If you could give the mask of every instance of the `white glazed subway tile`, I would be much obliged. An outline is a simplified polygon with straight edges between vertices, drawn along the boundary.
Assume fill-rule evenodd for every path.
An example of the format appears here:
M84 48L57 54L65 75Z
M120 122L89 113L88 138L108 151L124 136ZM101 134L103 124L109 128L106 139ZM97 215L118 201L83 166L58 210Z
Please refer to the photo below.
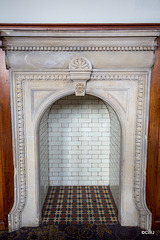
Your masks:
M44 200L45 200L49 185L49 181L48 164L48 139L47 134L48 122L48 110L43 116L40 123L39 132L39 148L40 150L39 154L40 160L40 208L42 208Z
M50 165L49 171L55 172L64 170L70 172L68 173L73 173L74 177L78 176L79 177L84 174L89 174L91 177L93 172L94 176L100 176L99 172L101 168L97 165L104 160L108 163L106 166L108 169L107 174L109 170L109 155L110 141L108 141L110 130L110 123L108 110L102 101L96 97L86 95L88 96L82 97L69 96L58 101L51 109L49 116L48 126L50 131L52 132L48 138L49 146L54 146L53 148L49 147L49 161L54 163L54 157L56 157L56 161L61 160L58 168L53 167L54 164ZM103 135L101 134L107 131L107 135ZM93 180L86 180L93 184ZM73 180L69 179L67 180L73 183ZM60 182L63 179L57 181L60 184ZM51 121L53 117L55 121ZM54 150L57 151L54 154ZM91 160L93 162L87 162ZM78 177L78 183L80 180ZM51 184L54 181L50 181Z
M108 109L109 109L111 120L111 147L110 151L111 151L110 157L111 155L110 164L110 186L113 197L117 206L118 206L119 198L119 174L120 156L120 125L117 117L115 113L112 108L109 107Z

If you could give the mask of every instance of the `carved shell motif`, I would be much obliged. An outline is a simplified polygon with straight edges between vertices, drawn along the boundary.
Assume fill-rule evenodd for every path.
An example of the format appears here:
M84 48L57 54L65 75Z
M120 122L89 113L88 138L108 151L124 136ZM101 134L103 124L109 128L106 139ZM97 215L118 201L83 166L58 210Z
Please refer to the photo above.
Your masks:
M83 57L78 57L77 59L77 57L73 59L72 60L70 63L69 68L72 70L91 70L92 68L92 66L89 60Z

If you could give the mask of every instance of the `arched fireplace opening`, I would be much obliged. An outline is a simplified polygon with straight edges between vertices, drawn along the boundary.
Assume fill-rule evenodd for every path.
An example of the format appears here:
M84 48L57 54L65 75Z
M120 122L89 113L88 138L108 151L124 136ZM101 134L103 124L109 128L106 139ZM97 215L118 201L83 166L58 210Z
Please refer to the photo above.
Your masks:
M77 192L79 187L83 193L83 202L87 205L89 197L87 190L93 197L93 189L97 192L96 196L96 200L92 199L93 202L102 201L101 207L105 209L104 216L109 216L109 208L107 213L107 203L106 199L110 197L112 203L112 195L114 200L113 204L108 206L114 210L115 218L110 217L102 218L96 218L95 222L108 223L114 223L118 220L117 212L120 208L120 169L121 147L121 129L119 120L116 113L110 105L99 98L91 95L87 95L82 97L78 97L74 95L69 95L58 100L46 110L41 119L39 129L39 155L40 193L40 211L43 209L42 223L52 222L56 223L56 213L59 213L56 208L51 216L46 217L44 208L47 209L47 204L45 200L48 190L56 195L60 190L56 190L58 186L64 194L72 185L72 194L75 200ZM82 211L81 214L81 221L76 223L81 223L85 222L94 223L94 218ZM75 222L75 218L72 219L73 214L69 214L64 223ZM72 202L76 202L76 204L83 204L72 199L70 205L73 210ZM51 196L48 196L51 206ZM98 195L99 191L104 193ZM45 208L42 207L45 201ZM103 196L103 200L99 199ZM59 216L59 221L62 219ZM61 195L61 202L63 197ZM58 205L62 208L63 206Z

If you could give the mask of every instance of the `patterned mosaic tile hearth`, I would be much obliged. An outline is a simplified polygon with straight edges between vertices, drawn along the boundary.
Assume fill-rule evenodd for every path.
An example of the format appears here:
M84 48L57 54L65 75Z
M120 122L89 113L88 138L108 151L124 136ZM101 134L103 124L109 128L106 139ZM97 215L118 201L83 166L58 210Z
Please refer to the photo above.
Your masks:
M118 223L118 213L109 186L56 186L54 187L49 187L49 191L44 204L42 212L42 224L89 224L87 223L94 224L111 224Z

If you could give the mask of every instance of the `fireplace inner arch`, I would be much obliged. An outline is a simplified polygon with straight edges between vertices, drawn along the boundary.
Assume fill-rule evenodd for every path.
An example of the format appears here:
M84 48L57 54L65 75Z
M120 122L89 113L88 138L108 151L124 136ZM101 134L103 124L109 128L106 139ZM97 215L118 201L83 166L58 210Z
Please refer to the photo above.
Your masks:
M119 177L121 152L121 127L117 116L114 110L105 102L95 96L87 95L84 97L76 97L72 95L60 99L47 109L40 122L39 133L39 156L40 166L39 170L40 176L40 209L41 211L49 186L95 186L105 186L109 185L118 210L120 207L120 181Z

